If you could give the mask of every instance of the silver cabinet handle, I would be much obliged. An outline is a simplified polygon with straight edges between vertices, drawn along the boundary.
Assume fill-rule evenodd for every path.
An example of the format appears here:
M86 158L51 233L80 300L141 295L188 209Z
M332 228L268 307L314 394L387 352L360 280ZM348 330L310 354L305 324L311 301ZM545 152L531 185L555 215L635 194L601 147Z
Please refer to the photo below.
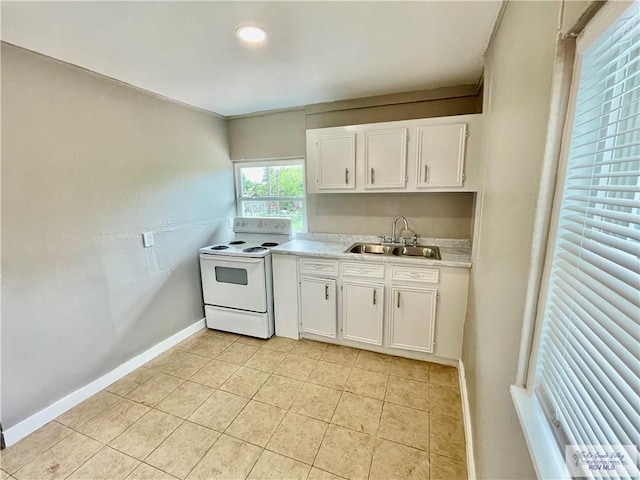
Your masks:
M349 177L348 168L345 168L345 184L347 184L348 186L349 181Z
M373 289L373 305L376 305L377 301L376 296L377 290L375 289Z
M371 167L371 184L374 184L375 182L375 176L374 169L375 168Z
M397 295L397 308L400 308L400 293L398 290Z
M424 183L427 183L428 181L428 165L425 165L424 168Z
M329 298L329 286L327 285L325 285L325 299L328 300Z

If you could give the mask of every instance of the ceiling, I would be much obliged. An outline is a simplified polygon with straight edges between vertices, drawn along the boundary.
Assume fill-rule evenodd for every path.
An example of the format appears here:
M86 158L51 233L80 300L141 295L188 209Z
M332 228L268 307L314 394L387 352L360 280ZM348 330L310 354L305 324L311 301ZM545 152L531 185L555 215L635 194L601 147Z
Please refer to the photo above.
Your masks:
M450 1L387 1L345 2L339 1L251 2L247 1L103 2L1 2L1 34L2 40L85 68L167 97L223 115L234 115L346 99L475 83L481 73L484 53L501 5L500 1ZM261 45L242 44L234 35L236 28L244 24L258 24L268 31L268 41Z

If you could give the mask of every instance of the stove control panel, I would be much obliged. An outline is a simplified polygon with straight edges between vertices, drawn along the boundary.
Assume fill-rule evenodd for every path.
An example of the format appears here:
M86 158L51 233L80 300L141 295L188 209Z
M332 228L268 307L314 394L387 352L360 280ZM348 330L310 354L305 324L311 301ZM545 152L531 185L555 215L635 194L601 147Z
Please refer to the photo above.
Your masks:
M233 231L236 233L251 233L274 234L291 234L291 219L284 217L236 217L233 222Z

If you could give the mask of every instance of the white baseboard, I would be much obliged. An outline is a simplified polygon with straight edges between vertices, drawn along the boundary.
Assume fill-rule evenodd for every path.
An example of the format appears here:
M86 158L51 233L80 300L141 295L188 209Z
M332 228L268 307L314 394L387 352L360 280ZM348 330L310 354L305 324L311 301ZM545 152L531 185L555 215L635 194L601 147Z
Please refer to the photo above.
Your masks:
M90 383L80 388L8 429L4 433L6 445L11 446L26 436L75 406L131 372L205 327L205 319L202 319L162 341Z
M469 480L475 480L476 478L473 443L472 428L469 403L464 365L461 359L458 367L459 375L459 385L461 396L466 445L466 450L468 477Z

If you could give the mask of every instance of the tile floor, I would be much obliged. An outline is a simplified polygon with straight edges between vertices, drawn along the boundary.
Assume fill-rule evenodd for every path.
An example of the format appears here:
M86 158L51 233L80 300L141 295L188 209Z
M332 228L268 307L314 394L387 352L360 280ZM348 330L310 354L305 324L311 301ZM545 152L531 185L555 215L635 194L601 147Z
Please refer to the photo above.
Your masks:
M174 479L380 479L466 479L465 446L457 372L454 368L304 340L298 341L277 337L267 341L204 329L0 453L0 480L107 479L149 480Z

